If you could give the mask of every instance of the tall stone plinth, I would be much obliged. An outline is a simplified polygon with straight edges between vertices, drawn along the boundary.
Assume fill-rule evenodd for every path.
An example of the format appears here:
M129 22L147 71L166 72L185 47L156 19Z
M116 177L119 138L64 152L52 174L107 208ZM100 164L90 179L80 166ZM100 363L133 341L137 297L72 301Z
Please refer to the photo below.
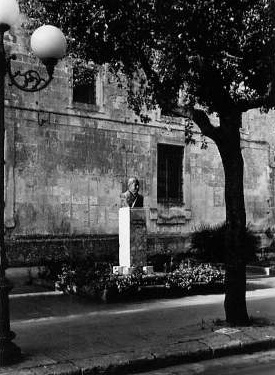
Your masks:
M124 207L119 209L119 265L121 266L130 267L145 266L147 259L147 237L146 220L146 216L144 208L134 208Z

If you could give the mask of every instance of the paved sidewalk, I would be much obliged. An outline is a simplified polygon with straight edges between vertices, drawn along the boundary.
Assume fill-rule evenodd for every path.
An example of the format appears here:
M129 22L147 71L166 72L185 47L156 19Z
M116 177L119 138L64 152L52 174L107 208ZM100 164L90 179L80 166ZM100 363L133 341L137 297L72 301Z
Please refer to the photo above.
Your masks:
M273 328L253 327L255 328L244 328L233 331L225 331L207 332L191 339L186 339L173 345L165 345L160 346L157 342L152 349L152 343L144 344L144 348L133 351L122 350L115 353L99 355L92 355L87 358L68 358L60 362L52 358L41 355L37 355L30 358L26 357L20 364L0 369L0 374L27 375L63 375L67 374L76 375L83 374L87 375L92 374L129 374L174 365L221 357L235 354L250 353L257 351L270 349L275 347L275 329Z
M15 342L22 350L22 360L14 365L0 368L0 374L25 375L51 375L127 374L146 370L229 355L269 349L275 347L275 325L263 321L251 327L229 328L219 325L218 321L198 319L204 314L202 310L212 304L216 317L223 319L222 295L214 296L200 296L200 306L195 305L195 297L181 299L122 304L103 304L93 303L65 296L50 293L33 296L11 296L11 326L17 335ZM195 323L186 323L177 318L182 314L183 305L188 310L185 314L193 314ZM265 289L267 295L275 294L275 289Z

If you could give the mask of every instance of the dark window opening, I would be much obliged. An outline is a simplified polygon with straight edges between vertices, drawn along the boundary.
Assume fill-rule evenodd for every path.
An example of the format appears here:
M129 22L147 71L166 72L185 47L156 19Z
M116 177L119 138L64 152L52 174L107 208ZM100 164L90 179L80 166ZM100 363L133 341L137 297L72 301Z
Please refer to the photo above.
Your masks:
M73 101L76 102L90 104L96 104L96 82L95 75L93 78L89 78L89 83L79 83L81 82L76 83L74 77L73 97Z
M157 177L157 199L159 203L182 203L183 200L182 193L183 175L182 177L183 157L183 147L179 146L159 144L158 147Z

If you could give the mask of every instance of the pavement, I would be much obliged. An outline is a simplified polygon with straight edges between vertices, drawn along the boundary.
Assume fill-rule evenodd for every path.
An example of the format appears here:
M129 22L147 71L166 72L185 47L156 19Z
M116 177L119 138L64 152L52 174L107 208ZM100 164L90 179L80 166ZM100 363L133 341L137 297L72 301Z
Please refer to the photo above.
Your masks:
M36 290L20 289L15 288L15 292L10 296L11 328L16 334L15 343L22 349L22 357L17 363L0 368L0 374L27 375L50 375L129 374L176 365L236 354L250 353L275 348L275 322L260 317L249 327L227 327L223 320L223 295L210 295L187 297L172 299L122 303L98 303L60 294L57 292ZM248 300L275 297L275 278L254 278L249 283ZM212 303L215 318L207 319L207 309ZM189 320L183 317L183 308L188 316L193 315Z

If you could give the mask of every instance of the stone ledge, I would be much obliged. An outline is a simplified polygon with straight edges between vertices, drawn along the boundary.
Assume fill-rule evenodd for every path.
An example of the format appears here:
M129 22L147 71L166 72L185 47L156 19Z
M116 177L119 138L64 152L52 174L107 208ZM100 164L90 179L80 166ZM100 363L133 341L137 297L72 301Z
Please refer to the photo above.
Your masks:
M42 265L44 260L61 259L66 256L74 254L89 255L93 255L96 261L109 262L118 263L118 235L82 235L68 236L64 235L60 236L36 236L20 236L8 239L5 240L7 257L10 267L31 266L37 266Z

